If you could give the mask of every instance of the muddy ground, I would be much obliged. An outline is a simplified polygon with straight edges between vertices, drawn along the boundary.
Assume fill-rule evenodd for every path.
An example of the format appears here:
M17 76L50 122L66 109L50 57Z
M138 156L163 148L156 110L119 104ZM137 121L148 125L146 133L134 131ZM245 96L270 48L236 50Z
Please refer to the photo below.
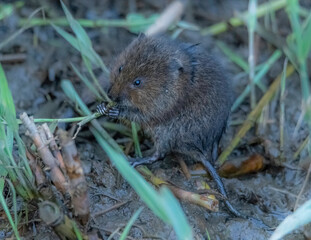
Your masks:
M301 163L308 156L304 150L298 159L293 159L293 154L307 135L306 129L303 124L294 138L293 133L300 114L301 99L299 77L295 74L288 79L286 96L285 143L285 154L286 164L293 167L276 167L274 163L280 157L279 144L279 94L274 98L266 110L266 124L259 124L248 133L230 156L230 158L247 157L254 153L262 155L268 164L263 171L232 179L223 179L232 204L246 215L260 219L270 226L275 227L288 215L293 211L296 199L306 175L306 166ZM25 31L3 48L1 54L23 53L25 58L13 63L2 63L13 95L18 115L24 111L38 118L65 118L77 116L60 87L60 79L70 79L91 109L95 109L94 97L85 89L70 67L71 62L80 67L83 65L78 52L73 48L49 26L35 26ZM144 204L137 195L110 164L105 154L85 127L77 138L76 143L85 167L91 202L91 214L112 206L119 202L128 201L125 205L99 217L89 225L89 229L99 230L105 240L119 226L126 224L135 211ZM222 203L218 213L212 213L199 207L186 203L182 203L182 208L199 239L206 239L206 229L212 239L268 239L272 232L263 229L255 223L244 219L232 218ZM216 36L201 36L198 32L184 31L179 38L184 41L201 44L209 53L217 57L227 69L233 82L235 92L237 97L247 83L247 76L238 79L241 69L234 65L215 45L216 40L224 41L238 54L247 60L248 50L247 27L240 27ZM148 15L161 12L170 1L121 1L85 1L64 1L75 17L94 19L103 18L112 19L123 18L130 12L139 12ZM243 0L201 1L191 1L183 20L205 27L233 16L234 12L246 10L248 1ZM112 64L114 57L137 36L126 29L110 27L105 29L95 28L86 29L96 51L100 54L107 65ZM25 1L25 5L9 17L0 22L0 43L19 29L18 23L20 18L28 18L36 8L43 6L46 8L46 17L58 17L64 15L58 1ZM146 206L129 235L134 239L176 239L173 229L161 222ZM195 189L195 182L198 178L207 179L203 176L195 177L188 181L182 173L177 163L168 158L163 161L153 164L149 169L184 189L191 190ZM39 221L35 221L23 226L22 232L26 239L58 239L52 231ZM257 63L265 61L273 52L273 47L257 37ZM248 99L231 115L231 121L243 121L250 111ZM282 70L284 58L282 57L265 77L263 82L268 86ZM286 15L282 9L277 15L280 35L286 35L290 30ZM230 125L221 143L222 148L228 144L239 128L239 125ZM310 182L302 196L302 202L311 197ZM301 231L290 235L285 239L305 239ZM96 74L104 86L108 79L98 70ZM39 219L34 207L30 207L33 211L29 213L32 219ZM5 227L1 233L8 237L13 233ZM216 187L212 180L208 180L209 185ZM68 125L60 124L60 127L68 128ZM262 96L262 92L258 90L257 96Z

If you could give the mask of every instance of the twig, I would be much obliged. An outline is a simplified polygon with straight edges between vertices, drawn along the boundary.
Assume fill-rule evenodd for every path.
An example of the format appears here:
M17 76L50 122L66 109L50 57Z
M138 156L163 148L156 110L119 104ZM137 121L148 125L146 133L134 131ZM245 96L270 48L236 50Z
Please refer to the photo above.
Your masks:
M185 176L187 180L190 180L191 179L191 175L187 166L185 162L182 158L178 158L178 161L180 165L181 169Z
M189 192L172 185L165 181L153 175L152 173L147 167L143 166L139 166L135 168L146 178L146 180L150 182L157 187L164 185L169 188L176 197L181 200L184 201L203 207L211 211L218 211L219 204L217 199L215 199L215 196L209 195L200 195L195 193Z
M111 207L108 208L102 211L97 212L95 213L91 216L93 219L99 216L107 213L111 211L121 207L129 202L128 200L120 203L118 203L116 204Z
M22 62L26 60L26 54L24 53L16 53L12 54L0 54L0 62L4 64L10 64L15 63Z
M77 129L75 134L74 135L72 139L75 139L82 127L82 126L91 121L94 119L95 119L101 115L102 114L95 112L97 113L93 113L93 114L86 117L81 121L76 125L78 125L78 129Z
M55 141L55 139L49 128L47 124L46 123L42 125L42 126L46 134L47 139L49 143L50 149L51 149L54 156L56 158L59 165L59 166L65 175L66 173L66 169L64 163L63 158Z
M117 198L106 193L104 193L100 191L98 193L92 194L91 198L92 197L99 196L103 196L111 199L117 201L115 202L119 202L121 201ZM99 188L95 187L89 186L90 187L97 190Z
M33 174L34 174L36 182L36 185L39 186L45 183L46 181L45 175L44 174L41 168L37 163L33 155L27 150L26 151L26 155L29 162L29 165L31 169Z

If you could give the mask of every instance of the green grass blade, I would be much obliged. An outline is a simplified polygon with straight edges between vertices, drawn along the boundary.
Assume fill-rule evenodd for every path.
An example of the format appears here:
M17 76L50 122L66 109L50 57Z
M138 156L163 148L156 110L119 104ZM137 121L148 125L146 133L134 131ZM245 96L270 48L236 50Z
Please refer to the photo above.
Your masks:
M280 239L286 235L287 234L298 228L311 222L311 200L308 200L292 214L285 218L283 221L277 228L274 232L270 239L271 240L276 240Z
M12 135L13 135L18 145L19 155L23 161L23 167L25 167L25 173L31 182L33 177L32 172L27 161L25 153L25 149L21 139L18 133L18 124L16 118L16 114L15 107L12 95L8 86L7 80L3 69L0 63L0 87L1 85L0 92L0 116L5 119L6 123L7 123L6 130L3 135L6 135L6 145L4 149L7 155L11 160L12 166L17 167L12 155L13 144L13 140ZM24 179L23 181L22 173L19 173L20 171L16 169L16 171L20 179L21 183L27 184Z
M230 60L241 68L247 73L249 72L249 67L247 62L234 52L223 42L219 41L217 41L216 44ZM266 87L259 81L255 83L264 93L266 91ZM255 66L255 71L259 71L263 66L263 64L262 64Z
M73 220L73 229L75 234L77 238L77 240L83 240L84 239L80 230L75 222Z
M17 130L18 128L15 115L15 107L13 99L9 89L5 74L1 64L0 65L0 100L1 98L0 107L0 114L5 117L6 122L14 129L12 130Z
M69 11L63 2L61 0L62 7L65 13L67 20L76 36L76 38L80 44L80 49L78 50L85 52L89 52L89 54L92 57L88 59L94 64L102 68L103 71L108 74L109 70L108 69L99 56L94 50L92 46L91 40L89 38L87 34L83 28L79 23L79 22L74 19Z
M272 55L266 62L262 67L260 71L258 72L254 78L254 83L257 84L268 71L272 66L280 57L282 55L281 51L277 50L272 54ZM238 107L244 100L248 95L250 91L250 87L248 84L242 93L235 101L232 106L231 111L235 111Z
M168 188L164 187L160 189L160 193L162 197L163 205L174 229L179 240L180 239L185 240L189 240L193 239L192 230L188 223L186 219L186 217L179 203L175 198Z
M224 42L218 41L217 40L216 44L222 51L230 60L241 68L246 72L250 71L249 70L248 63L238 55L231 50Z
M93 114L91 112L84 103L75 90L70 80L62 80L61 85L62 88L65 93L74 103L76 105L81 109L81 114L85 115L89 115Z
M12 128L6 128L6 144L8 152L11 152L9 153L13 152L13 144L14 134L12 130L10 129Z
M59 34L69 43L77 50L87 57L88 59L92 59L93 58L90 52L83 48L80 49L78 41L74 36L68 33L59 27L51 23L52 26L56 31Z
M302 50L303 56L301 56L305 59L307 58L310 51L311 45L311 10L310 13L306 20L305 21L302 28L303 28L302 39L303 39L302 46Z
M290 21L294 36L293 36L297 44L296 46L297 48L297 52L296 53L298 57L298 59L303 55L302 50L302 30L300 21L299 16L299 4L298 0L287 0L287 5L286 10Z
M137 173L129 164L126 159L124 155L114 150L111 146L107 144L107 142L103 140L98 132L94 132L94 135L97 141L100 145L105 151L110 159L115 165L119 172L127 181L134 189L137 193L151 210L159 217L164 221L168 223L168 219L166 216L165 210L161 208L161 205L157 202L158 198L158 195L151 185L144 180L142 176Z
M140 150L140 145L137 132L137 124L135 122L131 122L132 132L132 136L134 143L135 151L135 155L138 157L142 157L141 148Z
M89 60L83 55L82 54L82 58L85 65L94 83L95 87L99 90L105 101L109 102L111 101L108 96L106 92L103 90L96 77L93 71Z
M211 240L208 230L206 228L206 232L207 240Z
M20 240L20 238L17 227L14 222L11 215L7 205L6 204L6 200L5 200L3 195L4 183L4 178L2 177L0 177L0 193L1 191L0 198L0 204L1 204L3 209L6 214L10 224L14 232L15 236L18 240Z
M30 184L29 188L30 187L34 186L34 178L31 170L29 164L28 160L26 156L26 149L25 145L23 141L18 133L18 131L15 131L14 134L14 138L17 144L18 148L19 157L22 159L23 163L24 171L25 169L24 173L27 178L27 180Z
M134 214L129 221L124 229L123 233L122 234L119 239L120 240L125 240L129 232L135 221L136 221L143 209L143 207L140 207Z
M108 69L105 66L101 59L95 52L92 48L84 47L81 46L78 39L77 39L72 35L68 33L59 27L52 23L51 24L51 25L56 31L59 34L69 43L78 51L82 53L80 54L83 55L87 57L94 65L100 67L107 73L109 73Z
M89 89L96 97L97 99L101 99L101 97L98 91L97 90L88 79L88 78L83 75L80 72L75 65L71 63L71 66L74 71L77 75Z
M13 202L12 200L13 204L14 220L15 225L18 226L17 210L17 206L16 193L15 189L11 181L7 179L7 182L9 186L11 191L12 191L13 197Z
M76 36L82 43L84 46L88 47L92 47L92 44L87 34L83 28L73 17L62 0L61 2L62 8L65 14L69 24Z

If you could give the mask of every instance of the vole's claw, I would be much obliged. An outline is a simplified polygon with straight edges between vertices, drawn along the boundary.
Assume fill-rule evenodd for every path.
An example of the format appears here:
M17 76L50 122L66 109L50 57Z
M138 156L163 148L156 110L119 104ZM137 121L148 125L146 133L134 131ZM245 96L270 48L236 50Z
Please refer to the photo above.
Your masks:
M135 158L128 156L128 161L130 165L134 168L138 166L143 164L143 162L139 161L142 159L140 158Z
M100 113L102 115L107 115L107 108L105 104L103 103L96 106L98 107L96 108L98 113Z
M112 118L118 118L119 114L119 109L114 107L112 107L108 109L108 114L107 115Z
M102 103L97 106L97 112L101 114L101 115L105 115L110 117L113 118L118 118L119 114L119 109L114 107L106 107L108 106L104 104L106 103Z
M158 160L159 160L159 156L157 155L154 155L150 156L139 158L140 157L136 158L128 157L128 160L131 166L135 168L136 167L140 165L150 164Z

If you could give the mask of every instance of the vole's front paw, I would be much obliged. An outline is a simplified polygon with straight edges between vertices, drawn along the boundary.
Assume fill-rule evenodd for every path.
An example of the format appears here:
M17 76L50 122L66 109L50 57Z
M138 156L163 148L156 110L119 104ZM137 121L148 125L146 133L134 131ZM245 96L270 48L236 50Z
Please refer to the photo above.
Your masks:
M144 161L143 163L142 158L135 158L128 156L127 159L128 157L128 161L130 165L134 168L140 165L144 164Z
M103 103L97 106L97 112L103 115L104 115L108 116L112 118L118 118L119 114L119 109L115 107L111 107L107 104Z
M128 157L128 160L132 167L135 167L140 165L151 164L156 161L160 159L159 158L158 155L153 155L151 156L140 158L139 157L137 158Z

